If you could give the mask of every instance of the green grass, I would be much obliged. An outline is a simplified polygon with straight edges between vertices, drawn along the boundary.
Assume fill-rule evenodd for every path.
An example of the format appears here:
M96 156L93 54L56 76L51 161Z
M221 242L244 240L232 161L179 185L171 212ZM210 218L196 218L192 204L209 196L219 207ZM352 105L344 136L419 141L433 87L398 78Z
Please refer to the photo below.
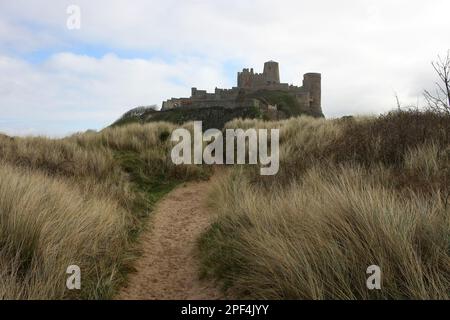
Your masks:
M323 114L312 114L307 110L303 110L300 104L295 97L291 94L281 91L263 90L258 91L244 96L247 98L254 98L266 103L268 102L269 104L278 106L278 110L282 111L286 116L287 118L292 117L303 115L307 115L317 117L323 117Z
M249 263L244 261L245 257L236 254L232 239L236 236L238 229L228 228L223 223L215 222L208 229L198 240L198 245L200 253L197 258L200 260L201 266L200 275L201 279L210 279L214 278L220 281L223 289L225 291L233 286L234 282L232 278L234 275L243 273L243 266Z
M134 192L137 196L133 206L132 211L139 222L131 229L128 231L132 240L137 240L140 233L147 222L147 219L155 204L163 197L181 183L186 180L174 178L166 176L162 173L156 172L150 174L146 168L145 161L141 158L139 153L131 151L115 151L115 157L122 168L129 176Z

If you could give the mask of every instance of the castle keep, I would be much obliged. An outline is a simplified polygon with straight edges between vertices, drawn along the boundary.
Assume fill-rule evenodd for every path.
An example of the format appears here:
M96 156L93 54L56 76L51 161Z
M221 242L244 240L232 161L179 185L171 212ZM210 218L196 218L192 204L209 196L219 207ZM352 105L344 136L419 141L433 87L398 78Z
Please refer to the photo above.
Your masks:
M259 106L264 102L260 100L252 98L246 98L246 95L258 92L262 90L281 91L289 94L295 97L301 110L322 115L321 102L321 73L308 73L303 75L303 83L301 87L296 86L280 82L279 64L273 61L265 62L263 73L255 73L253 69L245 69L237 74L237 86L230 89L222 89L216 88L214 93L209 93L205 90L199 90L196 88L192 88L190 98L173 98L164 102L162 106L162 111L178 108L203 108L212 107L233 108Z

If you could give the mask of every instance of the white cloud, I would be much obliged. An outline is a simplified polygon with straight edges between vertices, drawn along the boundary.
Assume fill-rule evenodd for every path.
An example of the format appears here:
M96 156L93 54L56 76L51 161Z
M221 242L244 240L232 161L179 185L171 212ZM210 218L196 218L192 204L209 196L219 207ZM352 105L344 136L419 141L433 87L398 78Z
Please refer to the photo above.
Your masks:
M97 129L109 124L130 108L142 105L160 104L163 99L167 97L190 94L188 88L184 83L197 83L199 87L221 82L220 66L208 61L192 59L179 60L169 64L160 60L122 59L113 54L109 54L99 59L70 53L62 53L52 56L42 65L33 65L18 59L0 56L0 101L2 118L7 119L21 127L25 126L27 130L49 133L41 123L61 122L66 123L71 121L80 125L79 130L87 129L86 124L97 124ZM15 128L9 128L8 132L16 132ZM37 128L29 128L36 122ZM0 128L4 131L0 122Z
M212 89L216 86L231 86L235 81L223 67L228 63L261 69L264 61L272 59L280 62L283 81L300 84L302 74L311 71L323 72L323 106L326 116L336 116L352 113L381 113L395 106L394 91L398 93L404 104L415 103L423 88L432 83L433 75L429 63L436 55L448 49L447 34L450 27L448 16L450 4L447 0L436 0L431 3L417 0L348 0L338 1L328 0L306 1L290 0L278 1L260 0L256 2L232 0L212 1L201 0L181 1L108 0L88 1L17 0L0 3L0 51L3 55L0 72L0 106L15 106L7 111L0 110L2 117L17 117L31 111L39 113L43 121L57 116L64 119L77 118L81 124L85 116L95 116L102 125L113 119L129 107L159 103L170 96L188 95L190 86ZM82 48L91 46L106 47L111 52L138 51L154 57L150 59L124 59L112 54L97 58L69 53L78 47ZM28 64L16 53L52 47L63 47L65 53L55 54L39 65ZM81 31L70 31L65 28L68 4L78 4L81 8Z

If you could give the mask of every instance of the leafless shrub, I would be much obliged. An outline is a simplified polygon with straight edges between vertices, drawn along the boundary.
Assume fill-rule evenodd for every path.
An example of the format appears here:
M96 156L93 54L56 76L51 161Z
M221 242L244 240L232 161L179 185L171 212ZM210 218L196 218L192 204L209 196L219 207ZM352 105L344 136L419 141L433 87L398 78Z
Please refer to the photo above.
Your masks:
M444 59L439 55L437 61L432 62L432 65L440 80L435 83L436 86L434 94L426 89L424 92L424 96L428 106L433 111L450 113L450 49Z

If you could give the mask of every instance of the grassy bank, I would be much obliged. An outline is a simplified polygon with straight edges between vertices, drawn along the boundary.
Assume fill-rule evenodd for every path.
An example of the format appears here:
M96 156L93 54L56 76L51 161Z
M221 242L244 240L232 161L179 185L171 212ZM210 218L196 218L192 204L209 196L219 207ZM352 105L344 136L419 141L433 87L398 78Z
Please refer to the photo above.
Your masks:
M329 120L303 117L280 121L235 120L227 124L228 128L280 128L280 172L274 176L261 177L257 166L235 166L217 179L210 197L211 212L217 215L214 223L199 241L203 276L218 280L237 297L271 299L449 299L450 289L450 116L435 113L410 111L391 113L380 117L352 118ZM136 243L155 202L180 182L209 177L209 168L197 166L175 166L170 159L170 134L176 125L166 123L150 123L111 127L98 133L89 132L62 139L0 137L0 299L110 299L125 279L138 253ZM82 291L66 290L67 267L74 264L82 269ZM376 264L382 269L382 290L368 291L366 268Z
M111 298L117 288L124 280L137 253L135 239L144 226L154 203L179 182L208 177L208 171L200 167L174 166L170 160L171 143L169 138L174 126L166 123L154 123L143 125L133 125L105 129L101 132L79 134L63 139L0 137L0 299L100 299ZM67 291L66 286L66 270L69 265L79 265L82 273L82 291Z
M450 293L450 116L412 111L392 113L376 118L353 118L334 120L299 118L279 122L237 121L228 124L229 127L250 128L280 128L280 172L274 177L261 177L257 168L245 167L233 168L230 174L219 180L210 196L210 206L217 215L216 221L199 241L204 276L217 279L227 288L232 288L233 295L244 298L281 299L449 299ZM371 265L379 265L382 271L382 290L369 291L366 286L366 268Z

